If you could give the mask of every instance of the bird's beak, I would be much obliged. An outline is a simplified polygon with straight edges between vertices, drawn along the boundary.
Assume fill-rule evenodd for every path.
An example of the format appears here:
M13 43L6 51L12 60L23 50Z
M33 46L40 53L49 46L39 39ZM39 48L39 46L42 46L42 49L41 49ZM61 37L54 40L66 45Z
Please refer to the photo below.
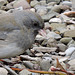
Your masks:
M40 35L45 36L46 36L46 33L44 29L41 29L38 31Z

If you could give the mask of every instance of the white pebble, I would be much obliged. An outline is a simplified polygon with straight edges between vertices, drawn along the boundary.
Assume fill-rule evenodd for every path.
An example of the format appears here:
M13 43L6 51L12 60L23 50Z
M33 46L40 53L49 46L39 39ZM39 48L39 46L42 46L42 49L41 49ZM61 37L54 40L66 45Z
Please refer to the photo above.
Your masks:
M1 67L0 68L0 75L7 75L8 73L9 72L5 69Z
M53 18L49 20L49 23L55 22L56 24L57 22L60 23L62 22L60 18Z
M68 48L65 52L66 56L70 56L75 50L75 47L72 47Z

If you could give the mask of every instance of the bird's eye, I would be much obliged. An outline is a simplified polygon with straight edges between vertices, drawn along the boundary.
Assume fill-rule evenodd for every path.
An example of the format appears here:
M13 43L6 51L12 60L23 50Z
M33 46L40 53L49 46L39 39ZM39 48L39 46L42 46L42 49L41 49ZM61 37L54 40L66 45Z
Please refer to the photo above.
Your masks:
M35 28L37 26L39 25L36 23L34 23Z

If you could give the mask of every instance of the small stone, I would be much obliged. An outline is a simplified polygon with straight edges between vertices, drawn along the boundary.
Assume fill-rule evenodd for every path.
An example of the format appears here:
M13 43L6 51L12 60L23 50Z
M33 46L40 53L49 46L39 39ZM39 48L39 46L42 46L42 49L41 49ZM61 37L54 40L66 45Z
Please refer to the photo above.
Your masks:
M50 22L45 22L44 24L44 28L47 29L49 28L50 30L51 27L49 23Z
M46 38L38 34L35 39L36 40L40 40L41 41L45 39Z
M18 74L21 75L31 75L33 73L31 72L26 69L25 69L23 70Z
M56 5L50 10L58 13L61 13L61 8L63 12L64 11L70 8L68 7L70 6L62 5Z
M7 3L7 0L0 0L0 9L1 7L2 6Z
M40 73L32 73L32 75L40 75Z
M39 66L39 63L38 64L34 63L34 66L33 67L35 70L40 70L40 66ZM39 61L38 61L39 62Z
M25 68L25 66L21 64L15 64L14 67L16 68L20 68L21 69Z
M74 51L69 59L70 60L71 60L75 59L75 51Z
M60 4L64 5L68 5L66 6L72 7L72 2L68 1L64 1Z
M40 3L42 5L46 5L46 0L41 0Z
M47 8L48 12L50 12L50 10L51 10L53 6L48 5L46 8Z
M41 59L37 57L31 57L27 55L20 55L20 57L26 60L32 61L36 61Z
M69 30L75 30L75 25L68 25L67 28Z
M60 57L61 56L65 56L67 54L64 52L59 52Z
M68 61L69 57L69 56L65 57L61 57L59 60L59 62L63 62Z
M70 20L71 19L67 16L63 14L60 14L60 20L61 18L62 22L66 22Z
M47 53L46 53L42 56L45 57L51 57L51 55Z
M46 5L51 6L53 6L57 3L55 2L50 2Z
M28 49L26 51L27 56L28 55L32 55L31 51Z
M40 66L42 70L46 71L50 70L48 69L53 65L49 62L51 61L49 60L42 59L44 60L40 61Z
M60 3L59 2L61 1L59 0L47 0L47 3L54 2Z
M69 70L68 72L74 74L75 72L73 70Z
M69 68L69 70L75 71L75 63L73 66L72 64Z
M19 0L17 1L13 4L13 6L14 8L23 7L24 10L27 9L31 8L30 7L30 6L26 0Z
M41 4L36 0L32 0L34 1L31 1L30 6L33 7L36 5L37 5Z
M13 9L14 8L13 5L16 1L12 1L14 2L9 3L6 5L6 9Z
M60 44L57 44L57 48L58 47L60 51L64 52L67 48L68 47L64 44L62 43L58 43Z
M0 14L3 14L7 12L3 10L0 10Z
M0 75L8 75L8 71L4 68L0 67Z
M33 8L35 8L37 13L41 16L45 15L45 13L46 15L48 11L46 7L42 5L37 5Z
M57 30L61 32L61 30L65 29L66 27L66 25L61 23L51 23L50 25L52 28L52 30Z
M73 38L63 37L65 38L61 38L60 41L61 42L65 44L68 44L72 39Z
M44 21L49 21L49 20L57 15L59 15L55 12L49 12L48 14L41 16Z
M35 8L37 12L38 9L46 9L46 7L42 5L37 5L33 8Z
M61 23L62 22L60 18L53 18L49 20L49 23L55 23L53 22L57 23Z
M51 38L60 39L62 37L60 35L55 33L56 32L49 32L47 35L47 39Z
M52 55L52 59L56 60L56 58L61 59L62 57L63 56Z
M55 47L50 47L52 48L48 47L34 47L33 50L43 52L49 53L53 51L56 51L57 48Z
M33 69L33 63L32 63L29 61L23 61L23 65L24 64L26 68Z
M18 75L16 72L9 67L8 66L4 66L5 69L7 69L10 75Z
M75 47L75 41L73 40L71 40L68 44L67 46L70 47Z
M68 48L65 52L66 56L70 56L75 50L75 47L72 47Z
M47 43L47 47L56 47L56 43L57 43L55 39L52 37L48 39Z
M67 63L70 65L75 65L75 59L71 60Z
M43 9L39 8L37 11L37 13L41 16L42 16L46 14L47 14L47 9L45 8L41 8Z
M47 57L49 56L43 56L42 58L46 60L50 60L48 61L52 62L52 60L51 56Z
M39 57L43 56L43 53L36 53L35 56Z
M75 30L69 30L65 32L64 35L65 36L71 37L75 37Z
M29 9L33 12L35 12L35 9L33 8Z

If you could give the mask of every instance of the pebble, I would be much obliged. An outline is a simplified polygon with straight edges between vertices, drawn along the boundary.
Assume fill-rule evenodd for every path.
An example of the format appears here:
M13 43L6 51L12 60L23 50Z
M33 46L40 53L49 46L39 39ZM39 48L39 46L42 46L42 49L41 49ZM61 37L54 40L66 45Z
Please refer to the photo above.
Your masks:
M75 50L75 47L72 47L68 48L65 52L66 56L70 56Z
M36 40L43 40L46 39L42 36L38 34L35 39Z
M48 71L49 69L52 65L50 62L50 60L46 60L44 58L41 62L40 60L40 68L45 71Z
M23 65L24 64L26 68L33 69L33 63L32 63L29 61L23 61Z
M9 71L8 72L12 75L18 75L16 72L9 67L8 66L4 66L5 69Z
M69 70L75 70L75 63L73 66L72 64L69 68Z
M6 9L10 9L9 10L14 8L13 5L16 1L12 1L14 2L11 2L6 5Z
M25 66L21 64L15 64L13 67L21 69L25 68Z
M47 0L47 3L54 2L60 3L59 2L61 1L59 0Z
M71 60L67 63L70 65L75 65L74 61L75 63L75 59L72 60Z
M75 30L75 26L73 25L68 25L67 28L69 30Z
M59 14L55 12L49 12L49 13L42 16L41 16L43 20L47 22L48 21L53 17L54 17Z
M64 52L67 48L67 46L66 45L62 43L58 43L57 46L58 47L60 51Z
M43 53L36 53L35 56L40 57L44 56L43 55Z
M68 44L67 46L70 47L75 47L75 41L73 40L71 40Z
M37 13L41 16L42 16L46 14L47 14L47 9L45 8L41 8L43 9L39 8L37 11Z
M29 9L33 12L35 12L35 9L33 8Z
M46 5L46 0L41 0L40 3L40 5Z
M64 35L64 36L71 37L75 37L75 30L69 30L65 32Z
M21 58L28 60L34 61L39 60L39 58L31 57L27 55L21 55Z
M49 23L61 23L62 22L60 18L53 18L49 20Z
M30 6L33 7L40 4L37 0L33 0L32 2L31 0Z
M65 5L56 5L50 10L58 13L62 12L61 11L61 9L64 11L68 9L69 9L69 7Z
M43 52L48 52L49 53L53 51L56 51L57 48L55 47L50 47L52 48L48 47L34 47L33 50Z
M20 75L31 75L33 73L31 72L30 72L26 69L22 70L19 74Z
M57 41L52 37L50 37L47 41L47 47L56 47L56 45Z
M0 75L8 75L8 71L4 68L0 67Z
M68 1L64 1L60 4L65 5L69 5L67 6L72 7L72 2Z
M15 2L14 2L13 6L14 8L23 7L24 10L27 9L31 8L30 7L30 6L26 0L19 0Z
M56 32L49 32L47 35L47 39L51 38L60 39L62 37L60 35L55 33Z
M61 38L60 41L61 42L65 44L68 44L72 39L73 38L63 37L65 38Z
M52 28L52 30L58 30L60 32L67 27L66 26L64 23L51 23L50 25Z
M69 59L70 60L71 60L75 59L75 51L74 51Z
M0 0L0 8L5 4L7 3L7 0Z

